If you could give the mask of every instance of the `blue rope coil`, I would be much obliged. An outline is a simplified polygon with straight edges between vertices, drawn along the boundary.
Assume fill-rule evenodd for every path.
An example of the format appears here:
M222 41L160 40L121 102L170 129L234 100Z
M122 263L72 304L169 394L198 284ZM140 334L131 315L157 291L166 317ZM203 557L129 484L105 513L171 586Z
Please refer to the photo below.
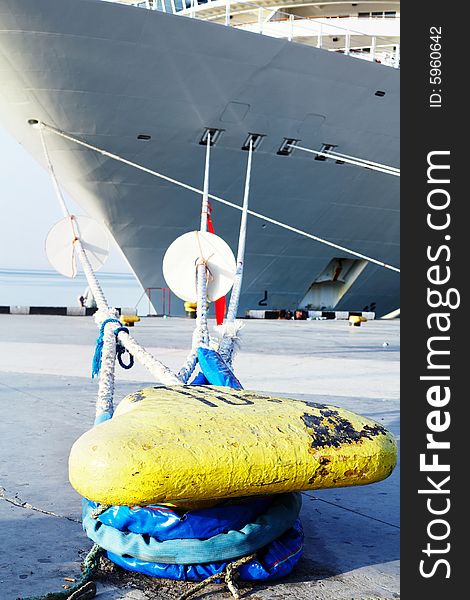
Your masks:
M116 357L121 367L125 369L130 369L134 364L134 358L129 352L129 362L126 364L123 360L123 355L126 351L123 345L118 340L117 336L120 331L129 332L128 328L121 326L121 322L115 318L108 318L103 321L100 327L99 335L96 342L95 350L92 362L92 379L99 374L101 369L103 345L104 343L104 330L107 323L118 323L119 327L114 330L114 334L116 337Z
M104 341L104 332L105 326L109 323L115 322L121 325L121 323L118 319L114 318L108 318L103 321L100 327L99 334L96 343L94 355L92 361L92 379L99 374L101 367L102 357L102 353Z

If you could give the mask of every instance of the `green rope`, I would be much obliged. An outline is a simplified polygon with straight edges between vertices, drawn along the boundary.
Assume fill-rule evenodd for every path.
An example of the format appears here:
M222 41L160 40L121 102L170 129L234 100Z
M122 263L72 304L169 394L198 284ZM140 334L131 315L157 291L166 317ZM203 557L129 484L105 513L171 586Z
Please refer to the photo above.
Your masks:
M76 584L65 590L58 592L52 592L44 595L25 598L17 598L17 600L90 600L96 596L96 585L90 581L99 566L99 561L102 549L98 544L94 544L84 560L82 567L82 575Z

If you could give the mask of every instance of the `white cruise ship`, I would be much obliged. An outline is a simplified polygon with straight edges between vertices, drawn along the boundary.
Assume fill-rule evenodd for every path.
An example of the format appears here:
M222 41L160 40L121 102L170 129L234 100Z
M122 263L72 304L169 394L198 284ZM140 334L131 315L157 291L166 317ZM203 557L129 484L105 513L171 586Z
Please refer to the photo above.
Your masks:
M199 227L200 195L164 179L145 173L92 149L98 148L201 190L207 134L212 134L210 193L241 206L249 143L254 149L249 209L261 215L249 217L245 274L239 310L264 309L370 310L381 316L399 308L399 274L359 255L399 267L399 2L341 2L210 0L159 0L140 2L101 0L0 0L0 123L44 166L45 159L38 131L30 125L39 121L71 136L71 140L46 131L47 145L60 184L91 216L107 226L143 287L151 291L166 286L162 273L162 257L169 244L182 233ZM236 250L240 211L212 200L214 230ZM339 249L299 234L298 229L354 252ZM182 312L182 302L172 302L173 313ZM81 146L73 139L84 141L94 148Z

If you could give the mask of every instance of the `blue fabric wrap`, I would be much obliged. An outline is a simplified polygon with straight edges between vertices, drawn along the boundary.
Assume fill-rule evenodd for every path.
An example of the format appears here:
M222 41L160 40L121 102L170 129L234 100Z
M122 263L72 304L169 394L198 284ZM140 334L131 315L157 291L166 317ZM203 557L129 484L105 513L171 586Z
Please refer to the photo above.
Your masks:
M199 372L194 378L190 385L208 385L209 383L203 372Z
M94 424L95 426L101 423L111 419L113 415L110 412L106 411L99 414L95 416Z
M198 361L202 371L209 384L219 386L223 386L238 389L243 389L241 384L219 354L214 350L200 347L197 351Z
M252 522L264 512L273 502L273 496L262 496L244 501L219 503L216 507L183 512L165 506L142 507L112 506L98 517L99 521L120 531L127 531L138 534L146 534L159 541L175 539L208 539L220 533L227 533L231 530L239 530L248 523ZM87 507L96 508L99 504L83 499L83 517L87 515Z
M120 531L91 517L92 506L85 506L83 518L83 527L88 537L104 549L114 554L129 555L144 561L186 565L198 563L208 563L228 560L253 553L278 538L294 525L301 507L301 496L297 493L289 493L276 496L267 510L254 521L237 530L231 530L226 533L220 533L206 540L196 539L171 539L160 542L150 536Z
M291 529L259 551L257 559L242 566L239 570L240 578L247 581L254 580L274 580L288 575L293 569L299 560L302 554L304 536L300 520L297 519ZM142 573L153 577L196 582L201 581L214 574L220 573L229 563L221 561L203 564L179 565L141 561L132 557L115 554L107 551L108 558L118 565L128 570Z

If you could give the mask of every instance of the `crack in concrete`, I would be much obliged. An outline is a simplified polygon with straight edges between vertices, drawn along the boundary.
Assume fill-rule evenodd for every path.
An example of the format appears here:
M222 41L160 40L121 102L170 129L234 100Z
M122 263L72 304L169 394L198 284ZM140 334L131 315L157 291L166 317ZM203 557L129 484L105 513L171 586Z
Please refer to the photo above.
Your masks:
M28 391L23 390L9 385L4 383L5 382L0 382L0 385L5 388L33 398L39 400L43 401L44 399Z
M39 513L58 518L65 519L69 521L81 524L81 521L72 517L62 515L49 511L40 508L33 505L28 502L21 500L17 493L13 498L6 496L6 490L0 485L0 499L20 508L32 510Z
M377 518L360 512L356 510L323 499L309 494L303 491L302 494L307 496L312 499L323 502L330 505L353 513L361 516L381 523L400 530L400 526Z

